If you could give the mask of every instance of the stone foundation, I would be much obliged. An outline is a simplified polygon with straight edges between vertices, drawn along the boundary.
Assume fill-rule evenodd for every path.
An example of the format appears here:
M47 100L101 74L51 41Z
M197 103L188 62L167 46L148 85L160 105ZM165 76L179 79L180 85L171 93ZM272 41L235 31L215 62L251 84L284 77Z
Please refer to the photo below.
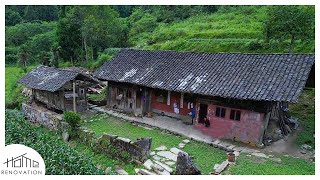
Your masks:
M37 105L33 103L34 104L27 104L23 103L22 106L22 110L24 114L30 122L37 123L41 124L50 129L58 130L61 122L63 118L62 115L59 114L49 110L43 107Z

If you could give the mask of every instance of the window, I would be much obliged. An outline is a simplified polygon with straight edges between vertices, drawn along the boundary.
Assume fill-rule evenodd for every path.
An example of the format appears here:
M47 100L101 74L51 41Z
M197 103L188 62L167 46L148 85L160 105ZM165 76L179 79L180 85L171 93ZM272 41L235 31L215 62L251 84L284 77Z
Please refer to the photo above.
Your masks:
M230 119L233 120L240 121L241 117L241 112L236 110L231 110L230 115Z
M225 115L226 109L221 107L216 107L216 111L215 116L218 117L225 118Z
M155 90L156 101L159 102L163 103L167 102L167 100L168 92L164 90L157 90L156 92Z

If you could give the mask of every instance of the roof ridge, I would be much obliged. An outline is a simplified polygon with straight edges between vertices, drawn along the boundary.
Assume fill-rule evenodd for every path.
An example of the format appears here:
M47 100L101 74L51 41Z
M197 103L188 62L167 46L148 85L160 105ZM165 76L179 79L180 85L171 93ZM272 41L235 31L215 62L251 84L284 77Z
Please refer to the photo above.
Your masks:
M189 51L185 51L167 50L151 50L147 49L129 48L121 48L121 50L126 50L141 51L158 52L170 52L183 53L187 53L204 54L235 54L252 55L315 55L315 53L253 53L247 52L249 53L243 52L207 52Z

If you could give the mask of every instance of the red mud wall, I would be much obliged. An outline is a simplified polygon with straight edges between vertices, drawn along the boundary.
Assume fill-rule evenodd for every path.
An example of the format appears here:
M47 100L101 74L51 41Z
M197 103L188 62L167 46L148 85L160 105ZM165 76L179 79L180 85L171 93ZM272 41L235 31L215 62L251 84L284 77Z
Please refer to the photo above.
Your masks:
M259 142L259 138L263 135L264 123L263 124L264 118L264 114L256 112L240 109L231 108L220 106L226 109L226 113L225 118L216 117L215 114L216 109L216 105L210 104L208 107L208 111L207 116L210 121L210 126L211 127L207 128L201 125L201 129L204 129L206 133L216 138L225 139L233 139L237 141L240 141L254 145L255 145ZM236 110L241 111L241 116L240 121L232 120L230 118L230 114L231 110ZM198 106L199 108L199 103Z
M152 93L151 102L151 107L152 109L156 109L165 112L174 113L174 106L173 108L174 102L176 102L179 109L179 114L182 115L187 115L190 111L191 113L192 109L188 109L188 102L184 101L183 104L183 108L180 108L180 103L181 93L171 92L170 99L170 106L169 104L168 106L166 101L162 103L163 102L158 102L155 93ZM194 104L195 106L195 103Z

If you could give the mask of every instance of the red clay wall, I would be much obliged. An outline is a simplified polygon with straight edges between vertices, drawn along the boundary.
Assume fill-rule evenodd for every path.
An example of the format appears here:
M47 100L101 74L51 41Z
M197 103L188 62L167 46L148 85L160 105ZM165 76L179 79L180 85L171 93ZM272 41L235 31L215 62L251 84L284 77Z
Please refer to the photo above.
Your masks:
M166 101L162 103L163 102L158 102L155 93L152 93L151 102L151 107L152 109L156 109L165 112L174 113L174 107L173 107L175 100L179 109L179 114L182 115L187 115L190 111L191 113L192 109L188 109L188 102L184 101L183 104L184 104L183 108L180 108L180 101L181 95L180 93L172 92L171 91L170 100L170 106L169 104L168 106Z
M256 145L259 141L259 140L262 135L264 129L263 124L264 118L264 114L256 112L240 109L231 108L220 106L226 109L226 113L225 118L216 117L215 114L216 109L216 105L210 104L208 107L208 111L207 116L210 121L210 127L206 128L201 123L195 126L200 129L207 134L220 139L234 139L234 140L252 144L252 145ZM240 121L230 120L230 114L231 110L236 110L241 111L241 116ZM196 106L199 107L199 102Z

